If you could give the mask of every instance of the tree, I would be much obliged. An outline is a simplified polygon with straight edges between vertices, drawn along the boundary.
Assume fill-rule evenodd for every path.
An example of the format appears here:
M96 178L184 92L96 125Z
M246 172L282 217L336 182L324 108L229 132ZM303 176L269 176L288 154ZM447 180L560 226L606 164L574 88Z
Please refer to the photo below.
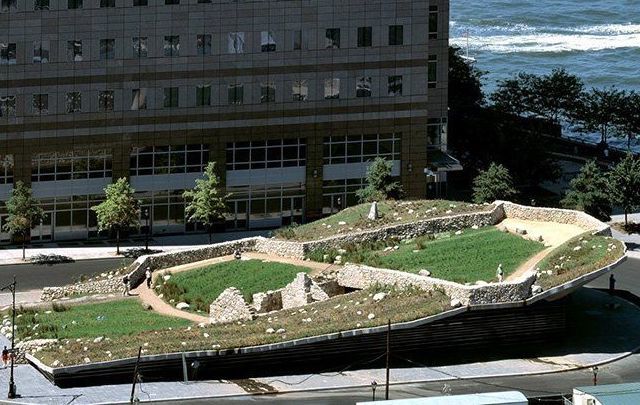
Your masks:
M196 179L194 189L185 191L183 195L187 204L185 210L185 214L189 222L204 224L209 234L209 243L212 243L212 238L213 228L216 222L224 219L227 212L228 212L227 201L231 194L223 194L220 185L220 179L215 172L215 162L211 162L206 166L202 179Z
M578 126L579 131L585 133L599 133L601 137L601 144L606 145L618 119L618 115L625 98L625 92L618 90L614 87L601 89L593 88L582 96L575 111L573 119Z
M90 208L96 212L99 231L107 230L116 232L116 243L117 247L116 254L120 255L120 231L135 226L139 226L139 212L140 202L134 196L135 191L130 185L126 178L120 178L114 183L109 185L104 189L106 198L103 202L96 206Z
M498 81L496 91L490 97L496 109L503 112L521 116L527 115L531 115L531 107L534 102L536 76L525 72L521 72L509 79Z
M392 172L393 162L377 156L368 168L366 178L366 187L356 191L356 195L361 202L366 202L381 201L389 198L398 199L402 197L404 193L401 184L393 179Z
M46 216L38 201L32 197L32 190L21 181L16 181L10 197L6 203L8 216L3 228L13 236L21 238L22 244L22 259L25 260L26 256L26 240L30 235L30 231L43 220Z
M461 49L456 47L449 47L449 84L448 89L450 114L466 114L483 106L485 102L480 80L483 74L472 64L467 63L461 56Z
M628 213L640 206L640 159L635 157L629 152L610 172L610 177L609 181L611 194L614 202L618 204L623 208L625 216L625 227L628 227Z
M609 221L612 209L611 204L611 197L608 189L609 185L609 181L605 173L601 171L595 161L588 161L582 168L578 176L571 180L570 184L570 188L561 202L562 206L568 208L581 210L603 221Z
M640 133L640 94L634 91L632 91L624 95L615 119L616 134L626 139L627 143L627 147L630 152L631 148L631 143Z
M513 181L509 172L504 166L492 162L487 170L481 170L473 181L474 201L478 203L492 202L496 200L507 200L516 195L518 193L513 186Z

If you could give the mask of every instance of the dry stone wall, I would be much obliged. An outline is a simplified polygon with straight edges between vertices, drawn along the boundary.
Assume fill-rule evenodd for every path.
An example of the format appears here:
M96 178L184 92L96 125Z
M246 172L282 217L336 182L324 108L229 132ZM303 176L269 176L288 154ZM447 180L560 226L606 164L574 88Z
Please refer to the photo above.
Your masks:
M51 301L73 296L84 295L109 294L118 293L122 293L124 287L122 281L122 276L118 275L110 279L106 279L95 281L74 284L58 287L45 287L42 292L40 297L41 301Z
M362 265L348 264L339 271L337 281L342 286L348 288L363 289L378 286L386 286L399 288L416 287L426 291L441 290L454 301L458 301L463 305L477 305L495 303L525 301L531 294L531 287L536 279L536 275L531 273L515 281L469 286L435 278L393 270L376 268Z
M254 315L252 310L246 302L241 292L237 288L231 287L224 290L210 306L210 312L209 319L212 324L220 324L238 321L248 321L253 319Z

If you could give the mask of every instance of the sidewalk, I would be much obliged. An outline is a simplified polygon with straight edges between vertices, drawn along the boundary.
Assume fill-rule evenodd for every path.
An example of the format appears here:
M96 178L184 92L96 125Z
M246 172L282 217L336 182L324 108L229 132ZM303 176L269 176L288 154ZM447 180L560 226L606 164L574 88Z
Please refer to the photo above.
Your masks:
M628 250L628 256L634 258L640 259L640 234L626 234L618 231L612 228L612 236L619 240L624 241L627 246ZM633 213L628 215L628 221L631 222L640 223L640 213ZM609 224L617 222L620 223L624 223L624 214L618 215L612 215L611 220Z
M472 379L560 372L589 367L609 363L627 356L638 349L640 342L640 308L625 301L591 289L584 289L575 297L576 305L572 310L575 321L581 328L569 327L570 331L576 334L567 339L567 343L548 350L545 356L527 359L514 359L436 367L395 368L390 371L391 384L405 384L421 382L448 381L459 379ZM312 391L354 387L370 390L371 381L385 382L385 369L370 369L307 375L279 376L232 381L220 380L191 382L166 382L144 383L136 387L136 396L143 402L246 396L254 394ZM128 403L131 390L130 384L62 389L53 385L29 365L17 365L15 378L18 393L23 397L6 403L39 404L69 404ZM8 386L9 370L0 369L0 386ZM621 306L615 310L609 310L606 305L615 299ZM6 344L6 339L0 335L0 345ZM246 391L243 387L254 388L251 392Z
M69 257L75 260L124 257L115 255L116 245L98 239L97 241L75 241L39 244L33 248L27 247L26 254L27 261L22 261L22 247L9 247L0 250L0 265L29 263L29 258L42 254L55 254ZM186 234L184 235L156 236L149 240L149 248L166 252L171 251L187 250L208 244L208 234ZM213 235L213 243L221 242L255 236L266 236L269 231L244 231L238 232L217 233ZM131 248L144 248L145 240L123 240L120 249L121 253Z

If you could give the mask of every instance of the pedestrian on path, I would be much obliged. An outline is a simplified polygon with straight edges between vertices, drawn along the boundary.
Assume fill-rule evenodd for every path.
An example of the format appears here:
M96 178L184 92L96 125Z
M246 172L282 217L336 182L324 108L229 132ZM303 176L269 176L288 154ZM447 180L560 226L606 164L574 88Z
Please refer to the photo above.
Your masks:
M4 346L4 348L2 351L2 360L4 368L6 368L8 364L9 360L9 352L6 346Z
M502 267L502 264L500 263L497 269L496 275L499 283L503 282L503 278L504 274Z
M146 282L148 288L151 288L152 278L152 272L150 268L151 267L147 267L145 272Z
M236 249L234 252L234 257L236 260L240 260L241 258L241 254L240 250Z
M129 294L129 276L127 275L125 275L122 280L123 284L123 296L128 296Z
M612 294L614 293L615 289L616 280L613 273L612 273L609 278L609 293Z

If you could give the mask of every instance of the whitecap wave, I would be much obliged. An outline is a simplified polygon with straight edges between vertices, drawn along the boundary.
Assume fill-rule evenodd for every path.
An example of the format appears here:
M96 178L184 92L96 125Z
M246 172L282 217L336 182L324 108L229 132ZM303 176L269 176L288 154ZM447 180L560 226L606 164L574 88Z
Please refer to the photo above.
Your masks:
M519 35L500 35L478 36L469 36L468 41L471 50L479 50L497 53L550 53L595 51L624 48L640 48L640 30L636 32L614 35L549 33L539 33ZM467 43L467 36L453 37L450 42L456 45L466 47Z
M568 31L579 33L590 34L607 34L612 35L629 34L633 34L640 33L640 24L633 24L629 23L627 24L610 24L587 26L582 26L568 29Z

